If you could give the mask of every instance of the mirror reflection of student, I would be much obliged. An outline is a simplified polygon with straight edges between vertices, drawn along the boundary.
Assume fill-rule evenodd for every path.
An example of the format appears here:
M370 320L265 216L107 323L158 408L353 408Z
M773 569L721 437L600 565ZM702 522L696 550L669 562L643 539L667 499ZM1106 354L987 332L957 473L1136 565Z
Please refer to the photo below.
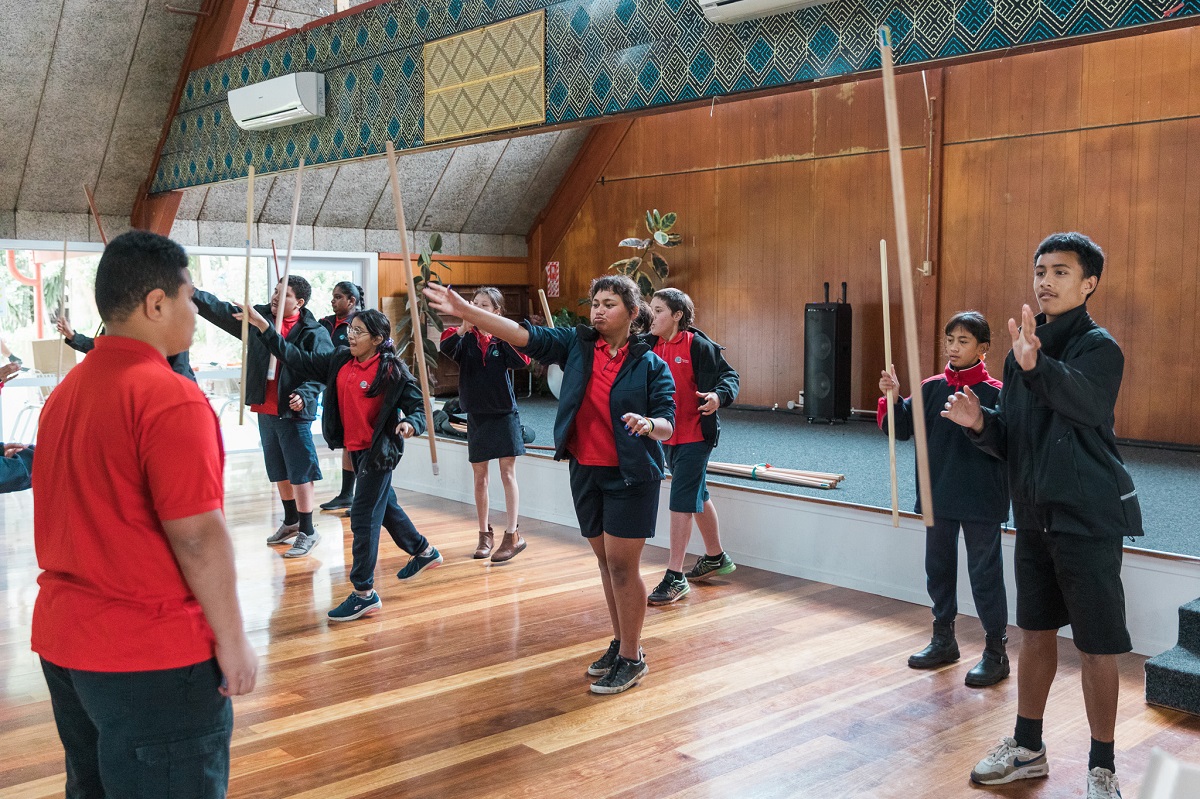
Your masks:
M99 261L96 280L97 306L108 330L89 357L69 372L46 400L39 429L39 450L33 476L35 551L41 572L32 623L31 647L40 657L66 759L67 796L131 797L163 792L166 785L187 784L194 795L226 796L233 714L230 698L254 689L258 659L244 631L237 594L233 547L224 517L224 460L218 419L198 386L171 371L165 357L191 346L196 315L185 251L169 239L140 230L113 238Z

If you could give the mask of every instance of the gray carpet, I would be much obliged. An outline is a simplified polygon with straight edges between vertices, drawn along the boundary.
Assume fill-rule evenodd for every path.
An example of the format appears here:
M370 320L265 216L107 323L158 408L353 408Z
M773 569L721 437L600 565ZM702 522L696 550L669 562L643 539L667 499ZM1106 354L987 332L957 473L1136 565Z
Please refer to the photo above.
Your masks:
M725 410L721 412L722 436L712 460L744 464L769 463L776 466L846 474L846 479L835 490L812 489L712 475L709 481L744 485L850 503L890 508L887 438L872 422L856 421L838 425L808 424L803 416L787 411ZM1131 545L1171 553L1200 556L1200 538L1191 526L1196 507L1200 505L1200 453L1124 445L1121 450L1132 474L1141 499L1146 535ZM519 401L523 423L537 431L536 445L552 445L553 420L558 404L552 399L534 397ZM900 508L911 511L915 503L915 456L912 442L897 442Z

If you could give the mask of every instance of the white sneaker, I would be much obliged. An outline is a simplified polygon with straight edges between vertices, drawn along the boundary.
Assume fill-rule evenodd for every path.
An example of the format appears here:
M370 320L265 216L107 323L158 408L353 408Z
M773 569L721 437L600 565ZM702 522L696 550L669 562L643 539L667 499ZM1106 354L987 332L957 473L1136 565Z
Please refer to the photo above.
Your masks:
M308 534L301 532L297 534L291 548L284 553L283 557L288 558L295 558L307 556L315 545L321 540L319 533L315 532Z
M271 535L267 539L267 544L273 546L287 543L292 538L296 536L299 532L299 522L291 524L281 524L279 528Z
M1113 772L1097 766L1088 772L1087 783L1087 799L1121 799L1118 778Z
M970 778L973 783L984 785L999 785L1022 779L1048 776L1049 772L1045 746L1036 751L1018 746L1014 738L1005 737L979 762L971 773ZM1097 796L1107 796L1102 793Z

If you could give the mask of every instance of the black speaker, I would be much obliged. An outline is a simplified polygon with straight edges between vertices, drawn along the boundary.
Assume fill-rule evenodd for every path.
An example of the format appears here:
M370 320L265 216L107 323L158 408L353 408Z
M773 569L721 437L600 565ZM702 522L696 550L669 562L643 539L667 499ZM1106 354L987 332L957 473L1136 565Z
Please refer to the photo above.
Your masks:
M809 420L847 421L850 417L852 308L846 301L846 283L843 281L841 302L829 302L829 284L825 282L825 302L805 304L804 368L804 413Z

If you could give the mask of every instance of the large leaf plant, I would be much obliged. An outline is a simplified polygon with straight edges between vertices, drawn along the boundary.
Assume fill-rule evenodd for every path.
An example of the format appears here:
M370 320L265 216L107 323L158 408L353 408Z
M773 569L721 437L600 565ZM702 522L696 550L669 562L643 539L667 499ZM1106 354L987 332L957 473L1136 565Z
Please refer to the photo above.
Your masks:
M661 214L656 210L646 211L645 224L649 236L644 239L635 237L623 239L618 246L636 249L637 255L613 263L609 268L632 279L638 284L643 296L648 297L664 285L669 273L669 264L656 249L676 247L682 240L681 234L670 232L678 219L675 213Z
M440 270L450 271L452 267L432 256L441 252L442 238L440 232L430 236L428 246L418 255L418 273L413 277L414 291L407 296L404 315L396 322L395 331L397 352L415 374L418 370L413 344L411 307L415 293L417 304L417 311L423 333L423 353L432 384L434 377L438 364L440 336L445 326L440 316L429 304L422 290L431 282L442 283ZM428 334L431 327L439 333L436 338Z

